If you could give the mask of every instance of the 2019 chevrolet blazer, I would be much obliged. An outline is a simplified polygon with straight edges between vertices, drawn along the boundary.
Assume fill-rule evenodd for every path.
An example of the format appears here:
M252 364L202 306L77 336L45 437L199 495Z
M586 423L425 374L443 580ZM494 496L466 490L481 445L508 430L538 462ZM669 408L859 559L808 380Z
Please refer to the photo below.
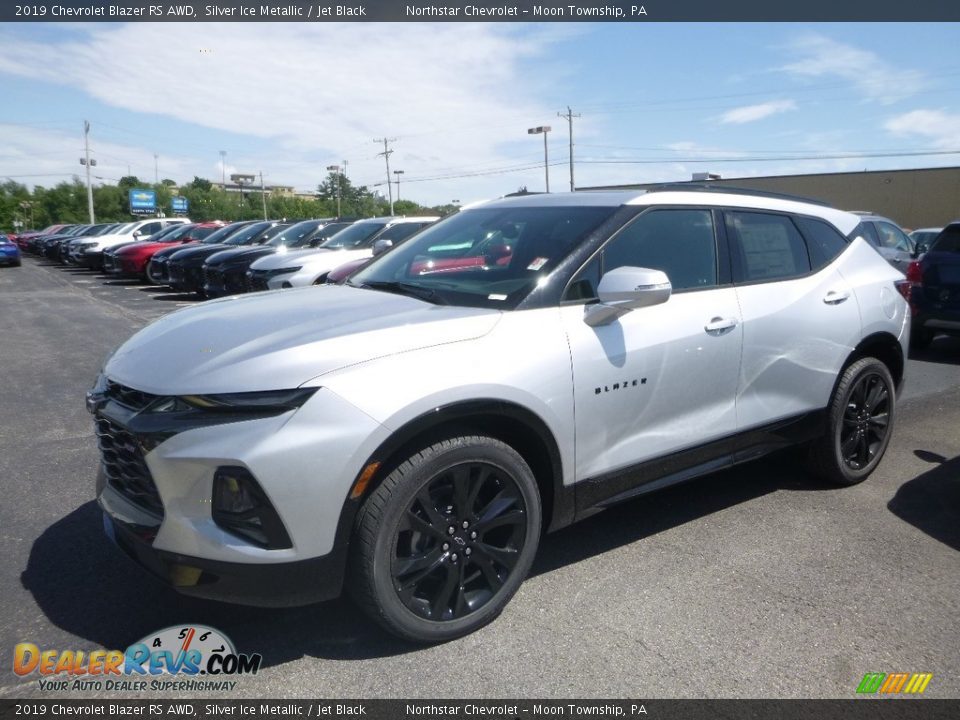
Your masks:
M905 280L855 231L859 217L820 205L754 193L664 189L642 193L577 193L511 197L464 209L376 258L343 284L227 298L169 314L134 335L110 357L86 401L94 416L103 461L97 490L106 531L129 555L186 594L263 605L304 603L339 595L344 584L372 618L400 637L423 642L443 641L473 631L496 617L525 579L543 531L560 528L622 500L796 444L806 444L811 471L838 485L858 484L877 467L891 437L910 329Z

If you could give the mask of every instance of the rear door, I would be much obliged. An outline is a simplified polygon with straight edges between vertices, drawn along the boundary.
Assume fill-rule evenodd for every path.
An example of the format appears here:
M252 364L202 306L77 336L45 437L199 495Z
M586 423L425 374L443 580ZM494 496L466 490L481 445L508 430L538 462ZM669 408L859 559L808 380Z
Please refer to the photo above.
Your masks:
M731 249L734 282L743 320L743 354L737 394L738 429L746 430L826 407L841 366L859 339L861 326L858 305L851 286L836 269L833 258L847 246L843 237L830 225L817 219L796 219L788 214L750 210L726 210L725 221ZM804 226L811 246L799 229ZM823 236L818 242L815 233Z

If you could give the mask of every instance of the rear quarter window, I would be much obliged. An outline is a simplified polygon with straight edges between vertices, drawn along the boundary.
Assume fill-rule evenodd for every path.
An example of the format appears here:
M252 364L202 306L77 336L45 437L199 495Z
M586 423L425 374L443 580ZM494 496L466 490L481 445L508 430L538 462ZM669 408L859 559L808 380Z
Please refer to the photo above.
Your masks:
M847 246L847 240L838 230L825 221L812 218L796 217L795 222L806 239L813 269L818 270L827 265L840 255Z
M960 252L960 224L946 227L937 237L933 242L931 247L931 251L942 252L951 252L955 253Z

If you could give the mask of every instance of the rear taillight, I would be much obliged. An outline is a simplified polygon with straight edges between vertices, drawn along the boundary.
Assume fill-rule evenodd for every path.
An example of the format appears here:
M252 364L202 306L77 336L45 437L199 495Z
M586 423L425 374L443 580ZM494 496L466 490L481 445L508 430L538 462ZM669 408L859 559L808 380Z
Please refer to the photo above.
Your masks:
M912 283L908 280L898 280L894 283L897 290L908 303L911 301Z
M906 278L911 284L919 286L922 285L922 273L919 261L915 260L910 262L906 271Z

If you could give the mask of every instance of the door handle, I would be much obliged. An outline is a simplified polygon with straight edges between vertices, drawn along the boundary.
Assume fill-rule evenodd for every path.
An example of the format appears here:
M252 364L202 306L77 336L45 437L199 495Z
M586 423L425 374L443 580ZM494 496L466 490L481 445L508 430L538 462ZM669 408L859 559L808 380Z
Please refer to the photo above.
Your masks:
M837 305L845 301L850 297L850 293L847 291L829 291L823 298L823 303L830 305Z
M737 320L734 318L729 318L713 317L704 327L705 331L709 333L719 333L731 329L737 325Z

